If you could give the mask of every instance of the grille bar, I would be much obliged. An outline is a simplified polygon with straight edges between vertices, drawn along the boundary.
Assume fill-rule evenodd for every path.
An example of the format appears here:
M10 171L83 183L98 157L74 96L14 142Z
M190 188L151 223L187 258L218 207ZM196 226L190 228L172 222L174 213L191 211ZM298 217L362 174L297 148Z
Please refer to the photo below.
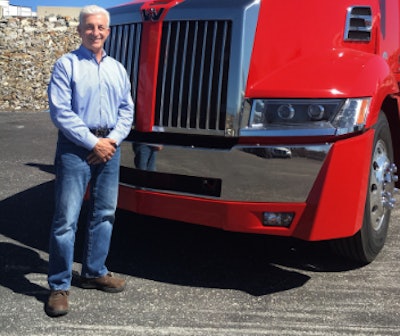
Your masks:
M170 130L201 131L215 131L219 133L225 130L227 99L229 60L231 41L231 21L172 21L163 23L163 30L159 63L155 123L156 125Z
M140 45L142 26L140 23L132 23L128 24L111 26L109 38L107 40L104 47L108 54L123 64L126 69L132 85L132 96L134 101L136 101L137 83L139 64Z

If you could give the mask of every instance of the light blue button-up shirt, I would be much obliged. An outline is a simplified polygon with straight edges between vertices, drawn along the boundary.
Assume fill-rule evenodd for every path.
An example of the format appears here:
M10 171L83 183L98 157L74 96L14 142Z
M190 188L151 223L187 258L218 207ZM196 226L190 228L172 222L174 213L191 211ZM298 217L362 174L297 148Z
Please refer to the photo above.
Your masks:
M103 59L98 63L93 53L83 46L80 48L59 58L55 63L48 89L48 93L51 118L56 127L72 142L91 151L99 139L90 132L90 129L103 128L113 129L108 137L116 140L118 146L129 133L133 122L134 107L131 95L131 85L125 69L119 62L103 53Z

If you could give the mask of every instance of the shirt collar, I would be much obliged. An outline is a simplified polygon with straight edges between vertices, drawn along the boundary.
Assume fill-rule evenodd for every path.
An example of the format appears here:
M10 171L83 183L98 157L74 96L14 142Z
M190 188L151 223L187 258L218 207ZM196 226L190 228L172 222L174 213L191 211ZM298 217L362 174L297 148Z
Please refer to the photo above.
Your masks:
M84 56L85 58L90 59L95 59L95 57L94 53L82 45L80 45L79 50L78 48L80 54ZM107 54L103 48L102 55L102 61L106 56L107 58Z

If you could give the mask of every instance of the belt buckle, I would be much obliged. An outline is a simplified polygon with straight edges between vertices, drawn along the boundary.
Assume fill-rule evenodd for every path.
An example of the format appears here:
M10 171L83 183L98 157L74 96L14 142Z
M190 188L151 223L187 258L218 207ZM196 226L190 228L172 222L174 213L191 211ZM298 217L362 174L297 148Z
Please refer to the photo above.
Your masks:
M100 137L104 137L108 135L107 130L106 128L102 128L98 129L98 136Z
M106 137L109 133L110 132L108 128L97 128L99 129L94 129L90 131L97 137Z

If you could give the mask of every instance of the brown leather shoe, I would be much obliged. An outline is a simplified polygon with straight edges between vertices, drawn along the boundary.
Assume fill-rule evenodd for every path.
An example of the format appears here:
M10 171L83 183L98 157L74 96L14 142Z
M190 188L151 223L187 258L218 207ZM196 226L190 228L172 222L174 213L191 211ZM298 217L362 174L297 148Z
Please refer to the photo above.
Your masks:
M111 273L109 273L104 276L97 278L81 278L81 287L85 289L96 289L111 293L116 293L120 292L124 290L126 285L126 281L124 279L116 277Z
M48 301L45 307L45 311L49 316L54 317L62 316L67 314L69 310L69 306L68 301L69 291L57 290L53 290L55 291L51 291L49 296Z

